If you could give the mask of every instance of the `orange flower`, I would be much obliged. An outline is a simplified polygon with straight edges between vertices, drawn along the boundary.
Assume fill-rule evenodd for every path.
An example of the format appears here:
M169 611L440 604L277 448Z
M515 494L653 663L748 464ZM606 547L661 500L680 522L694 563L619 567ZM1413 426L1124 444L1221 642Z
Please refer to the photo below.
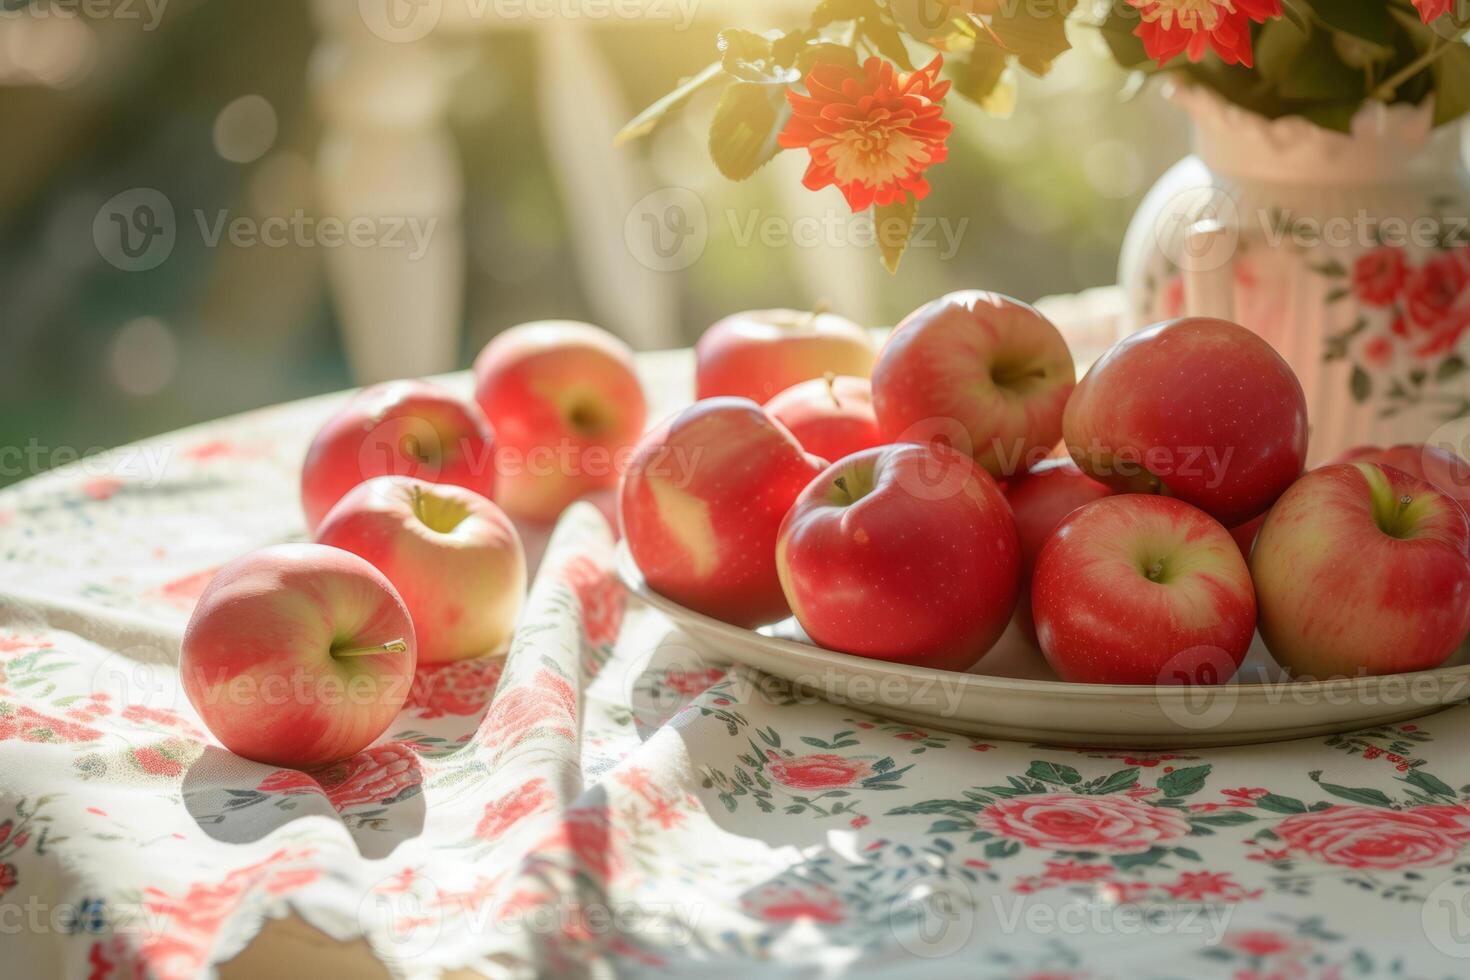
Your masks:
M892 64L873 56L859 69L835 63L817 63L806 77L807 96L788 89L787 97L795 111L778 138L782 148L807 148L811 158L803 183L811 191L836 184L855 213L875 204L888 205L905 202L909 193L918 201L927 196L930 186L922 175L926 168L947 158L945 142L953 126L943 118L942 101L951 84L938 78L943 57L937 56L926 67L910 73L897 72Z
M1211 48L1226 63L1253 67L1251 24L1282 16L1281 0L1128 0L1129 4L1140 11L1141 22L1134 32L1143 42L1148 55L1161 66L1181 53L1187 53L1188 60L1198 63Z

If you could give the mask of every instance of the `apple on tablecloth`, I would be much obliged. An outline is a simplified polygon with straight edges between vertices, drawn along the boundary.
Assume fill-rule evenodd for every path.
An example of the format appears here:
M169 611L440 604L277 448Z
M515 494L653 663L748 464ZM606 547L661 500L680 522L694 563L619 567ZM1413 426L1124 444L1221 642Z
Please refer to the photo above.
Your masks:
M829 374L868 378L874 363L873 347L864 328L846 318L819 310L810 312L785 309L769 309L736 313L719 321L707 329L696 345L696 399L724 396L746 397L762 404L795 384Z
M776 557L781 583L795 616L812 640L823 647L877 659L955 671L967 670L989 650L1004 631L1015 606L1020 555L1015 523L998 485L967 455L941 445L897 444L865 450L831 465L801 493L782 523Z
M599 489L615 486L633 446L643 431L647 414L646 401L635 372L632 349L608 332L585 322L543 321L518 325L493 338L475 359L476 399L497 434L496 468L499 472L493 499L514 518L549 524L575 499Z
M481 409L440 386L421 380L400 380L370 386L356 393L319 431L310 446L302 467L300 490L308 531L314 531L329 509L354 486L379 475L399 475L461 486L488 496L495 488L495 434Z
M829 460L835 460L884 443L872 405L871 388L867 378L829 375L823 378L805 381L784 390L765 404L766 411L789 429L806 451Z
M1038 638L1045 657L1062 680L1093 683L1144 684L1221 684L1235 674L1252 641L1256 623L1256 599L1248 569L1228 531L1207 514L1178 500L1159 496L1127 494L1103 499L1076 510L1061 523L1039 555L1032 584L1032 604Z
M1243 524L1267 510L1304 470L1308 436L1306 401L1300 384L1289 366L1266 341L1240 325L1217 319L1185 318L1156 325L1125 338L1104 354L1078 385L1066 407L1063 425L1068 451L1084 471L1119 490L1166 493L1202 509L1230 528Z
M1273 657L1293 675L1314 677L1373 675L1429 669L1444 663L1470 632L1470 519L1455 501L1431 484L1378 462L1331 465L1302 476L1281 498L1267 515L1250 558L1260 609L1260 632Z
M691 609L740 626L753 627L774 622L790 615L775 565L776 538L781 521L802 489L823 470L827 462L804 451L790 433L754 402L740 398L715 398L698 401L652 431L641 441L623 479L618 502L622 534L639 569L655 591Z
M317 530L316 542L353 552L377 568L395 586L414 622L420 664L437 664L496 652L508 644L526 590L526 563L519 535L503 511L483 496L457 486L432 484L410 478L385 476L358 485L333 507Z
M184 691L207 727L228 750L253 761L305 769L330 763L359 752L388 728L411 689L416 661L416 640L409 611L387 578L365 560L340 549L314 544L282 544L254 551L223 566L202 593L183 636L179 667Z
M1076 382L1076 368L1065 340L1053 324L1031 306L994 292L968 291L949 294L914 311L897 326L884 345L872 375L873 402L886 441L944 442L969 454L994 476L1011 476L1029 468L1048 454L1061 438L1063 410Z

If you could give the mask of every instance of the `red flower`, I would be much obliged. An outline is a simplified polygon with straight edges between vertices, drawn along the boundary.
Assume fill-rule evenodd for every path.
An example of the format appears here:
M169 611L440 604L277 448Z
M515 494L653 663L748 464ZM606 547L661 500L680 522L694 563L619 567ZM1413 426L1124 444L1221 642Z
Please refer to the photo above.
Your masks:
M325 794L334 808L339 811L352 807L385 803L422 782L422 774L416 754L402 743L391 742L369 748L348 759L314 771L309 774L292 770L279 770L266 778L256 787L259 792L296 793L318 789Z
M841 898L832 890L817 883L803 887L782 883L768 883L744 898L742 903L748 912L770 921L792 921L809 920L829 924L840 923L846 916Z
M503 671L504 659L497 657L482 657L437 665L422 665L417 670L405 706L418 709L423 719L434 719L449 715L466 716L478 714L489 703Z
M510 829L523 818L543 808L553 798L544 780L538 777L530 780L496 800L486 804L485 810L475 830L476 836L486 840L494 840Z
M40 713L27 706L0 703L0 741L15 739L28 742L44 743L67 742L88 742L101 738L101 732L84 725Z
M2 896L15 886L18 881L18 873L16 867L12 864L7 863L5 864L0 864L0 896Z
M1339 805L1318 812L1293 815L1282 821L1275 829L1278 836L1289 849L1327 864L1358 868L1398 869L1442 865L1456 858L1465 834L1464 824L1458 824L1441 811L1454 808L1424 807L1401 811L1369 806Z
M604 883L617 874L622 866L622 861L614 846L614 832L607 810L582 807L569 810L551 832L531 852L538 854L548 851L566 851L587 871Z
M1032 847L1067 850L1086 850L1104 853L1132 853L1145 851L1157 844L1181 837L1188 833L1189 825L1184 817L1165 808L1151 806L1120 796L1078 796L1063 794L1045 794L1004 799L989 806L979 817L979 823L989 830Z
M1371 365L1381 368L1386 367L1391 361L1393 354L1393 346L1388 337L1380 336L1372 339L1363 347L1364 359Z
M577 710L577 694L566 680L546 669L540 669L530 683L513 686L496 697L478 732L484 744L506 747L516 744L538 730L545 729L564 738L573 739Z
M1090 882L1109 877L1115 870L1111 864L1087 864L1072 860L1048 861L1042 876L1049 880L1059 882Z
M724 678L726 671L722 668L713 667L693 669L680 666L672 666L666 672L663 683L678 693L687 696L693 696L699 694Z
M1356 260L1351 275L1353 292L1358 301L1368 306L1381 307L1390 306L1393 302L1408 275L1408 265L1401 250L1390 246L1382 246L1365 253Z
M873 56L859 69L836 63L817 63L806 77L807 96L788 89L787 96L794 113L777 139L783 149L807 148L811 158L803 182L810 191L837 185L854 213L875 204L883 206L926 198L930 190L922 172L947 158L945 142L953 126L943 118L942 102L951 84L938 78L943 56L937 56L927 66L911 73L897 72L892 64Z
M1140 11L1142 21L1133 33L1143 41L1146 52L1160 67L1183 52L1192 63L1201 61L1207 49L1212 49L1226 63L1253 66L1250 22L1263 23L1282 14L1281 0L1128 0L1129 4Z
M1263 958L1288 953L1298 954L1306 951L1306 946L1291 937L1265 930L1253 930L1228 935L1226 941L1228 945L1250 956Z
M1435 327L1456 305L1470 279L1470 271L1456 251L1437 255L1409 273L1403 284L1402 300L1411 325L1422 329Z
M847 786L869 775L872 768L865 762L826 753L819 753L791 758L784 758L772 755L766 768L774 780L788 787L803 789L827 789Z
M566 564L563 574L576 595L581 608L583 626L588 643L596 648L616 642L622 621L626 596L623 587L611 570L598 564L586 556L579 556Z
M1200 871L1198 872L1182 872L1176 883L1163 885L1164 889L1173 898L1188 901L1204 901L1212 899L1234 902L1247 897L1258 897L1260 892L1246 893L1229 872L1218 872Z
M1429 24L1440 17L1450 13L1456 0L1410 0L1418 12L1424 24Z
M132 753L134 760L145 773L156 776L171 777L179 775L183 770L182 764L177 760L167 755L155 747L148 746L136 749Z

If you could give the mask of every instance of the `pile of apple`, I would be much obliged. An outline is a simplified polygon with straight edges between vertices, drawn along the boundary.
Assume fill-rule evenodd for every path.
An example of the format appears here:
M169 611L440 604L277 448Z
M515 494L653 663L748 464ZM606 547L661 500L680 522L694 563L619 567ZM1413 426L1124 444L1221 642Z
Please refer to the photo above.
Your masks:
M859 656L953 670L973 667L1016 617L1063 680L1132 683L1221 683L1235 672L1258 627L1277 660L1298 676L1410 671L1443 663L1470 628L1470 464L1429 446L1355 451L1349 461L1304 474L1308 433L1303 391L1285 362L1255 334L1225 321L1186 318L1126 338L1077 381L1074 361L1060 332L1031 306L991 293L959 292L932 302L903 320L876 355L864 328L828 312L760 311L728 317L708 329L696 347L696 403L644 434L646 404L628 347L595 326L557 321L522 325L497 336L476 359L473 401L425 381L395 381L361 390L315 435L301 472L301 502L314 543L270 546L223 566L201 597L182 641L182 684L201 717L225 746L248 759L307 768L357 753L385 731L409 694L416 664L443 664L496 652L507 644L525 592L526 563L515 521L546 525L579 498L609 509L614 487L621 534L651 588L691 609L749 629L794 616L816 644Z
M1288 364L1258 335L1225 320L1190 318L1157 325L1118 342L1077 383L1073 358L1056 327L1024 303L991 293L962 291L933 301L900 322L875 359L863 330L837 316L776 311L731 317L708 330L696 350L698 401L643 438L620 486L623 537L651 589L691 609L749 629L793 615L821 647L882 660L953 670L970 669L1017 618L1062 680L1136 684L1222 683L1235 674L1258 628L1274 658L1298 679L1430 669L1447 660L1470 630L1470 465L1446 450L1423 446L1356 450L1343 460L1304 474L1309 427L1303 391Z
M301 473L301 502L313 543L281 544L252 552L222 567L199 599L183 638L180 666L183 687L204 722L228 749L254 761L305 768L329 764L361 750L386 731L410 692L416 665L448 663L498 652L509 641L526 589L526 560L515 520L544 525L577 498L610 494L646 419L646 406L626 344L588 324L553 321L515 326L490 342L475 361L476 397L469 401L438 385L413 379L364 388L327 422L310 445Z

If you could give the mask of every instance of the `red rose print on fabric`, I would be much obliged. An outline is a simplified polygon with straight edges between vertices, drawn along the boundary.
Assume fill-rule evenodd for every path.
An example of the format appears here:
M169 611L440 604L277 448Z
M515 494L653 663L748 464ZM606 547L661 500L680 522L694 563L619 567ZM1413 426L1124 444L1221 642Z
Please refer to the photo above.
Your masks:
M566 739L574 739L577 714L577 694L566 680L547 669L540 669L529 683L514 686L499 693L480 727L480 740L485 744L505 747L515 744L538 730L547 730Z
M152 886L144 889L143 906L151 927L143 933L135 954L139 964L146 967L140 974L164 980L183 980L199 975L217 936L228 919L250 895L258 893L267 898L280 897L316 881L320 871L310 862L315 853L310 849L291 851L283 849L256 863L232 870L220 881L194 883L184 895L176 897Z
M1032 847L1059 850L1084 850L1110 854L1140 852L1187 835L1191 827L1184 817L1167 809L1137 802L1123 796L1079 796L1063 794L1044 794L998 800L983 811L976 820L979 826Z
M315 790L322 792L337 811L367 805L380 805L403 795L406 791L419 787L424 779L418 756L402 742L390 742L369 748L348 759L311 773L282 769L265 778L256 788L258 792L296 794Z
M597 648L616 642L623 618L627 593L612 570L595 562L587 556L578 556L567 563L563 571L564 578L575 594L581 608L583 627L588 643Z
M1453 861L1470 834L1459 808L1439 806L1419 807L1407 810L1394 810L1373 806L1341 805L1315 812L1289 816L1273 829L1290 853L1327 864L1362 869L1395 869L1437 866Z
M473 716L483 711L493 695L504 669L504 657L466 659L441 665L422 665L417 670L404 708L417 709L422 719L433 719L448 716Z
M1359 302L1369 306L1380 307L1391 306L1408 275L1409 267L1401 249L1383 245L1366 253L1358 258L1352 270L1352 291Z
M36 743L57 742L89 742L101 738L102 733L93 727L44 714L24 705L0 702L0 741L17 740Z
M192 609L199 597L218 571L218 566L211 566L165 583L157 588L151 595L180 609Z
M846 917L843 901L834 890L819 884L773 882L761 886L742 899L742 905L748 914L773 922L812 921L827 924L841 923Z
M848 759L829 753L819 753L796 757L785 758L768 751L767 771L774 780L788 787L800 789L828 789L848 786L871 774L871 766L862 760Z
M517 822L543 809L553 800L553 796L544 779L538 777L532 779L501 797L486 804L483 814L475 829L475 836L485 840L494 840L512 828Z
M559 823L530 852L541 857L548 853L562 852L572 857L579 866L601 882L608 882L622 870L623 862L616 849L616 832L608 812L602 808L581 807L567 810Z

